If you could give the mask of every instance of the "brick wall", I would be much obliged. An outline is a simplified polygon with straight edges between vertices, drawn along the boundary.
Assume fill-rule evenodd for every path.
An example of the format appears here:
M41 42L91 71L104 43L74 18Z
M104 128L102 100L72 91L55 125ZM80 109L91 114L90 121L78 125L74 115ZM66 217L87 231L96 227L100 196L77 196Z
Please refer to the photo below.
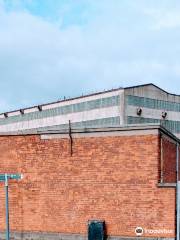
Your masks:
M166 137L162 137L162 153L161 151L162 156L163 174L162 178L163 182L168 183L175 183L176 181L176 152L177 150L176 143L171 140L170 139Z
M1 173L7 172L12 173L24 173L24 179L18 182L14 181L10 181L10 221L11 229L15 231L34 232L52 232L86 234L87 230L87 221L91 219L100 219L106 221L108 235L121 236L135 236L134 230L138 226L148 229L156 230L161 229L174 230L175 226L175 189L171 188L158 188L157 185L159 179L160 157L160 143L158 135L146 135L144 136L131 136L97 137L79 138L73 139L73 155L70 154L69 138L59 139L41 140L39 136L22 136L0 137L0 169ZM4 189L3 183L0 183L0 231L5 229ZM174 237L173 233L161 234L145 233L145 236Z

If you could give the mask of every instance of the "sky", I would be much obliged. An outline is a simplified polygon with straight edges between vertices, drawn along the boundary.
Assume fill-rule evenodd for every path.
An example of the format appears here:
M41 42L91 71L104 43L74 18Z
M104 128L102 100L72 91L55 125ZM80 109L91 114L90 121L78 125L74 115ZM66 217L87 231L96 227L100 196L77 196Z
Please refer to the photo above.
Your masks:
M153 83L170 92L180 94L180 0L77 0L0 0L0 112L8 111L21 108L63 99L65 95L68 98L114 88L149 83Z

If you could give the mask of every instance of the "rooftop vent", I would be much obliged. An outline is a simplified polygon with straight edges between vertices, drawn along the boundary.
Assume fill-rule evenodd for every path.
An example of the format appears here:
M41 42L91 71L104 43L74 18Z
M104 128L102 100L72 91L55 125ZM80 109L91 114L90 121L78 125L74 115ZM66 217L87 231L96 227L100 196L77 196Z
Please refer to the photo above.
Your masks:
M4 117L7 118L8 117L8 113L4 113Z
M37 107L39 111L42 111L42 105L38 105Z
M20 109L20 112L23 116L24 112L24 109Z

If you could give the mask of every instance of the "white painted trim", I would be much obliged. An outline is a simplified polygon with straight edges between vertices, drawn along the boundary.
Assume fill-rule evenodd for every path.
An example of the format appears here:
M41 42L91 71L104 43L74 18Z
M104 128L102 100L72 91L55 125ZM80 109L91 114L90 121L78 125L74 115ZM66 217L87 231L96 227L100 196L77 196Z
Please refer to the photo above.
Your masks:
M27 113L38 112L39 111L37 107L32 107L34 108L26 109L24 111L25 115Z

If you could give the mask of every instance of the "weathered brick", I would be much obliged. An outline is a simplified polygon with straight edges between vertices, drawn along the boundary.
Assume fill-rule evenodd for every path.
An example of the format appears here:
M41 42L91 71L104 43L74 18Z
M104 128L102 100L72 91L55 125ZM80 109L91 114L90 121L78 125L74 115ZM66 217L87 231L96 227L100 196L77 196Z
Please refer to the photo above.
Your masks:
M25 176L20 182L10 181L10 221L11 229L15 231L30 232L51 232L85 234L87 231L87 221L91 219L104 220L106 221L108 235L117 236L131 237L135 236L135 228L138 226L148 229L175 229L175 189L171 188L165 189L156 187L159 181L160 163L160 147L158 135L131 136L99 137L77 138L73 139L73 156L70 155L69 138L59 139L41 140L39 135L32 136L9 136L0 137L0 169L1 173L7 172L12 173L21 173ZM5 230L5 211L3 202L5 201L3 184L0 182L0 229ZM158 237L174 237L174 234L158 234ZM174 148L169 148L169 154L173 154Z

